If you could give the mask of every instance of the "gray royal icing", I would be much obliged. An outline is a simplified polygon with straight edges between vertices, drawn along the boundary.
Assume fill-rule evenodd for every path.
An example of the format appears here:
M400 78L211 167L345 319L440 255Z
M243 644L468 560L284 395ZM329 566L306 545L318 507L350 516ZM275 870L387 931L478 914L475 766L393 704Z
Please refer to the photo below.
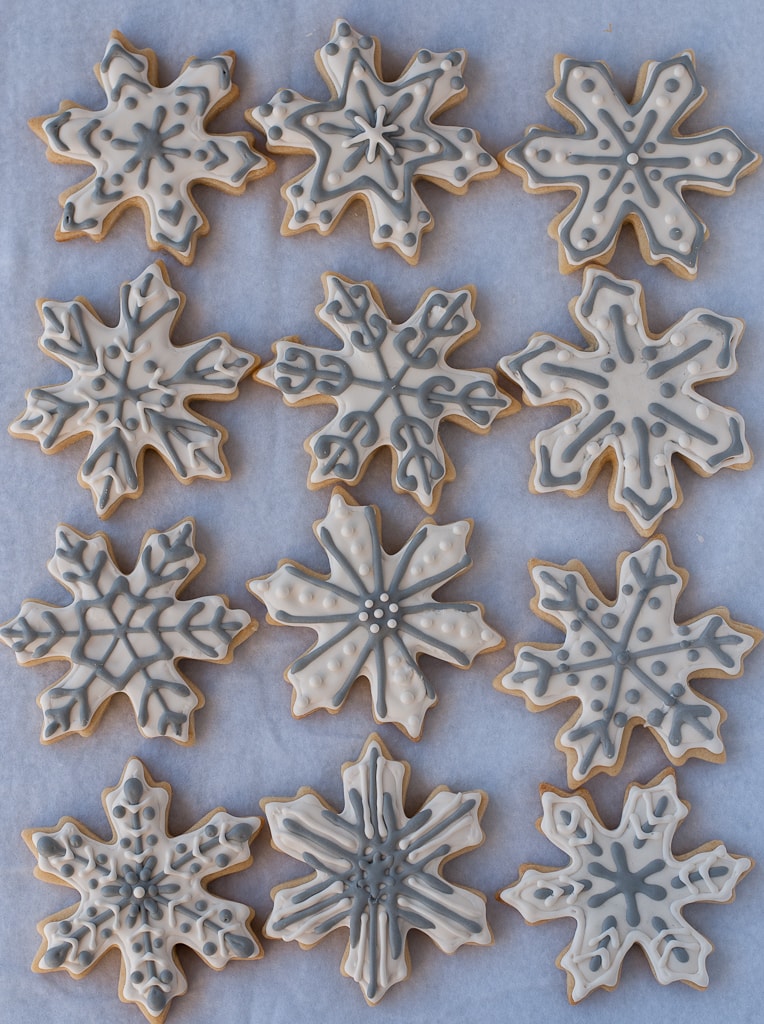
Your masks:
M671 567L667 544L656 539L624 558L620 566L618 599L612 604L591 588L579 571L547 563L536 564L532 570L541 615L554 620L566 634L563 644L552 648L522 646L517 649L516 661L498 681L500 689L523 696L535 709L544 709L565 700L577 700L581 708L562 729L557 740L569 758L569 782L578 786L594 772L611 769L620 763L632 726L643 723L656 735L670 759L677 764L694 755L714 757L724 752L719 730L722 718L719 707L694 693L689 679L697 675L740 675L744 656L756 645L752 636L733 627L727 615L714 612L679 625L675 620L675 607L684 584L681 575Z
M373 736L357 762L343 766L344 808L340 814L329 808L312 791L290 800L262 802L275 847L309 866L313 873L308 879L286 884L275 892L274 906L263 931L268 936L310 947L336 928L348 928L350 935L342 966L343 973L359 983L369 1004L377 1003L391 986L409 975L406 947L408 931L421 929L443 951L450 954L465 943L487 945L493 940L487 924L484 897L445 880L441 873L443 862L480 844L483 838L479 820L483 795L479 792L453 793L445 789L435 792L411 819L404 812L406 764L388 759L384 746Z
M236 95L231 76L234 60L228 52L207 60L191 59L173 84L161 89L154 80L154 62L132 47L115 32L96 71L108 101L103 110L93 111L72 104L63 106L57 114L35 121L52 154L67 161L92 164L95 174L64 197L64 210L58 232L59 239L86 234L99 240L126 204L139 200L145 211L151 248L168 250L184 262L192 260L197 237L208 227L190 192L195 183L203 183L239 193L248 181L272 171L271 161L254 151L250 134L211 134L204 127L221 102Z
M270 618L279 624L309 627L318 633L315 645L287 669L286 678L294 687L293 712L298 718L319 709L339 710L358 676L369 679L375 720L394 723L414 739L420 735L425 711L437 701L433 686L417 665L422 653L466 669L478 653L501 646L501 637L485 624L480 606L475 603L436 601L432 594L471 566L465 547L470 528L466 521L442 526L424 522L397 553L389 554L382 548L375 507L351 505L335 492L326 518L316 525L316 535L330 562L328 578L311 574L301 566L287 561L268 577L249 581L248 588L266 604Z
M282 189L289 206L285 226L294 232L311 228L328 234L350 201L362 197L368 206L374 245L391 247L410 262L417 261L422 234L433 227L433 220L415 188L418 178L436 183L453 192L463 192L471 180L494 174L498 163L480 147L477 133L469 128L434 124L432 118L467 94L462 74L467 55L460 49L441 54L421 49L397 81L384 82L379 75L376 39L356 32L346 21L336 21L331 40L316 53L319 70L333 94L328 101L312 101L289 89L280 90L268 103L248 112L250 118L266 135L269 147L276 152L310 152L315 161L311 168Z
M90 488L99 517L108 517L124 498L137 496L141 490L140 466L145 448L155 449L184 483L196 478L226 479L228 472L222 453L223 434L217 426L186 408L191 399L224 400L236 396L238 383L255 364L254 356L233 347L225 336L211 337L177 348L169 338L183 299L169 284L163 265L157 262L120 289L120 320L114 328L105 324L82 301L63 302L47 300L39 304L45 329L40 341L42 350L71 370L71 378L63 384L35 388L28 392L26 411L9 427L13 435L39 441L44 452L55 452L85 434L92 434L91 448L79 474L82 485Z
M641 945L657 980L663 985L679 980L700 988L709 985L705 961L713 945L683 918L683 907L700 902L730 902L737 882L753 865L749 859L728 854L722 843L711 844L679 859L671 852L675 831L689 811L679 799L673 772L644 787L630 786L618 827L606 830L584 796L571 796L552 790L542 791L543 816L540 827L549 840L570 857L565 868L524 868L518 882L501 892L498 898L519 910L530 924L571 916L576 922L575 936L558 963L569 974L569 997L576 1003L601 986L617 985L623 958L633 945Z
M627 513L636 528L646 536L654 531L663 513L680 502L680 493L671 459L676 453L705 477L725 467L746 468L752 461L741 416L696 393L696 385L730 376L737 369L736 348L743 331L742 321L695 308L657 339L648 334L642 303L642 289L638 282L623 280L599 268L586 268L582 293L574 307L573 317L590 343L585 349L546 335L535 335L522 352L502 358L498 367L523 388L527 401L536 406L566 402L579 408L570 418L539 433L535 440L536 468L532 487L539 493L563 490L575 495L587 489L607 454L616 462L612 487L613 502Z
M692 52L686 52L668 61L647 63L642 70L643 85L632 104L626 103L605 64L564 58L557 65L558 84L552 93L553 105L576 127L577 134L538 127L529 128L524 139L499 157L507 168L523 175L528 190L575 190L578 198L552 225L560 243L563 270L573 270L592 260L607 261L613 252L624 220L635 218L644 234L643 255L651 263L665 262L670 269L683 275L695 275L700 246L707 232L704 224L686 203L682 190L695 188L719 194L733 193L737 178L753 170L761 160L727 127L686 135L679 134L679 126L707 95L698 81Z
M93 836L74 819L66 819L57 828L26 831L25 836L44 876L78 890L80 903L43 923L43 941L34 966L43 971L65 970L75 978L87 972L109 949L116 948L122 957L121 999L135 1003L150 1021L164 1020L172 999L186 992L188 982L177 960L176 946L188 946L212 968L220 970L232 959L257 959L262 952L249 930L250 909L243 904L209 894L204 881L229 870L240 870L250 862L249 844L262 826L259 817L239 818L219 809L197 826L176 837L166 831L170 799L168 787L155 784L137 758L129 759L119 785L105 794L104 803L113 834L110 843Z
M436 507L441 486L448 477L449 463L438 434L442 420L454 420L484 434L501 412L518 407L497 389L493 375L487 371L457 369L447 363L450 353L475 333L478 326L472 310L473 296L469 288L453 292L429 290L405 324L392 323L370 287L329 273L323 277L326 299L317 316L343 341L340 352L303 344L289 337L274 344L275 360L257 373L258 379L278 388L289 406L312 400L337 403L337 412L333 420L308 440L313 459L309 482L319 486L335 479L351 485L359 480L369 460L380 448L389 447L393 458L393 485L397 491L410 493L428 512Z
M180 658L208 661L229 661L232 646L251 629L251 618L245 611L229 608L224 598L210 595L183 601L176 596L200 567L201 559L194 546L194 523L190 518L164 532L150 534L144 541L135 569L128 576L118 569L105 535L86 536L63 524L57 530L55 554L48 564L49 573L73 595L71 604L61 607L33 600L24 601L18 615L0 628L0 640L13 650L21 666L60 658L71 662L70 670L57 682L48 687L38 699L44 715L43 741L90 730L114 694L123 692L131 702L140 731L146 737L168 736L180 742L187 741L193 713L201 699L175 666Z

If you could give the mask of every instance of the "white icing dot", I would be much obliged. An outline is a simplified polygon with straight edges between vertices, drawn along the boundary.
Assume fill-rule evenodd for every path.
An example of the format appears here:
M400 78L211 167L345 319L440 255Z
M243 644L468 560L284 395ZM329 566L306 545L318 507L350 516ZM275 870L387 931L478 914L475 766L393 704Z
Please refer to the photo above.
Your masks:
M556 163L561 163L565 162L566 158L565 152L558 150L554 155L554 159Z
M306 117L305 122L307 126L311 127L315 127L318 122L318 118L316 114L311 114Z
M483 629L481 632L480 637L483 642L489 642L495 639L493 635L488 629Z
M392 602L389 606L389 612L394 613L398 612L399 608L398 604Z
M665 215L664 219L666 224L670 226L676 223L677 219L676 215L670 213Z
M637 466L637 459L632 455L628 455L624 460L624 465L626 470L633 471Z
M571 357L571 353L566 349L560 349L557 354L558 361L564 363L569 361Z
M734 149L729 149L726 154L726 159L730 162L735 162L739 158L739 154L738 150Z
M327 663L327 667L330 672L335 672L339 670L341 666L341 661L336 658L331 658Z
M570 421L566 421L563 427L563 430L566 435L572 435L576 433L576 425Z
M685 73L685 67L681 64L676 64L672 69L673 75L677 78L682 78Z
M462 639L467 639L472 637L473 633L473 628L469 625L464 625L459 629L459 634Z
M354 541L350 546L350 551L352 555L357 555L363 552L365 546L363 542L358 541Z
M354 642L350 641L343 645L343 653L347 655L351 655L355 653L357 648Z
M452 550L453 544L451 541L441 540L438 546L440 550L446 552Z
M628 164L633 166L639 163L639 157L637 153L632 152L627 155L626 160Z
M474 162L477 155L474 149L468 148L463 151L462 157L464 161L470 162Z
M368 621L369 617L369 616L368 612L359 612L358 619L360 622L364 622Z
M385 601L389 601L389 594L386 592L382 592L380 595L380 600Z
M397 621L394 619L388 619L386 624L388 628L393 629L397 627Z
M409 690L404 690L400 695L400 699L401 703L405 705L409 705L413 703L415 699L415 696L413 692Z
M660 95L656 97L656 106L663 108L669 105L670 100L668 96L664 95Z
M692 375L698 374L701 370L701 364L697 361L692 359L687 365L687 372Z
M662 467L666 465L667 461L666 456L661 453L654 455L653 461L656 466Z
M447 71L452 68L452 63L448 60L443 60L439 66L441 70Z
M394 201L398 201L402 200L404 196L403 190L399 189L394 189L391 194Z
M563 391L565 387L565 383L563 379L559 377L554 377L550 379L549 384L550 390L553 392L558 393Z
M449 634L453 633L454 629L454 624L448 621L444 621L441 625L440 629L443 634Z
M353 67L352 72L353 77L359 78L363 76L365 72L363 67L359 64L355 64Z
M371 599L367 599L364 603L365 607L371 609L374 605L374 601Z
M276 593L277 597L282 599L286 598L290 595L292 590L291 586L282 584L276 588Z
M701 404L696 407L696 415L699 420L706 420L709 416L709 409L704 405Z
M434 154L440 152L440 145L436 141L432 141L427 145L427 149L429 153Z
M349 537L354 535L356 531L354 526L350 524L346 524L341 528L340 532L343 537Z
M272 116L275 118L283 118L287 114L287 110L286 106L282 105L277 105L273 107L273 112Z
M685 340L685 336L680 332L673 332L670 336L669 340L672 345L676 347L679 347L684 344Z
M628 313L625 318L626 324L630 326L635 326L638 322L637 316L633 313Z
M594 93L591 98L592 103L594 106L598 106L602 105L604 101L604 97L598 93Z
M707 164L707 160L705 156L698 154L700 155L695 156L693 160L694 165L698 167L703 167Z
M380 629L380 627L378 624L374 623L369 628L370 633L375 634L379 633Z
M327 180L328 184L333 185L339 184L340 180L340 176L337 172L333 171L327 175Z
M414 564L416 565L412 565L409 571L411 576L416 577L420 576L422 573L422 567L418 564Z
M437 559L437 554L432 551L428 551L423 554L423 561L427 564L433 564Z
M312 592L303 590L299 595L299 603L303 604L307 604L312 603L314 599L314 595Z
M591 455L595 455L599 452L599 447L597 443L592 441L586 444L586 449L587 454Z
M591 218L592 224L598 226L602 223L604 219L602 213L594 213Z
M689 253L691 248L690 243L686 241L681 241L678 245L679 251L685 254Z
M574 79L579 80L583 77L584 71L583 67L578 66L573 69L571 75Z
M401 664L403 658L398 654L394 654L388 655L387 662L390 667L394 668Z
M688 448L691 444L691 438L687 433L681 432L678 436L677 440L679 444L682 448Z
M413 88L413 92L416 96L421 97L426 94L427 88L424 83L421 82L416 84Z
M610 320L606 317L602 316L595 319L594 325L598 330L603 331L607 330L610 326Z
M302 207L306 212L312 212L315 208L315 202L309 199L306 199Z
M142 886L136 886L133 891L134 896L139 899L142 899L146 894L146 889Z
M408 222L404 220L397 220L395 227L397 233L402 234L406 232L408 228Z
M353 42L350 36L339 37L338 43L339 47L346 50L350 48Z
M531 145L526 147L525 154L529 159L533 159L537 154L537 150L535 146Z
M384 613L383 609L379 608L377 608L374 612L374 618L378 619L383 618L385 613Z
M419 624L422 629L430 629L433 624L433 620L428 617L424 616L420 619Z
M368 564L363 563L359 565L358 571L359 575L363 577L369 575L371 570Z
M336 599L330 595L324 598L322 603L324 608L329 609L335 607L336 603Z

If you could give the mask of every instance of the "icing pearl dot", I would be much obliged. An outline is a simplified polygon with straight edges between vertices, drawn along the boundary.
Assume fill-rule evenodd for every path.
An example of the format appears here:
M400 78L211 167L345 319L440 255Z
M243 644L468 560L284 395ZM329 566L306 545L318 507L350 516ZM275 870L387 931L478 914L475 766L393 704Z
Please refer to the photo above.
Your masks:
M282 598L287 598L290 594L292 589L291 586L282 584L276 588L276 593L277 597Z
M696 417L700 420L706 420L709 416L709 409L704 405L698 405L696 408Z
M394 668L401 664L402 660L401 656L397 654L391 654L387 659L388 665Z
M625 319L627 325L631 326L635 326L638 322L637 316L633 313L628 313Z
M678 347L684 344L685 340L685 336L680 332L673 332L670 336L669 341L673 346Z
M299 595L298 601L302 604L310 604L314 599L314 594L308 591L302 591Z
M421 97L426 94L427 88L424 83L417 83L412 90L415 96Z
M368 621L369 617L369 616L368 612L359 612L358 619L360 622L364 622Z
M560 349L557 354L557 358L559 362L567 362L570 360L571 356L570 352L566 349Z
M371 570L368 564L364 563L359 565L358 572L360 576L368 576Z
M686 241L681 241L678 245L678 250L684 254L689 253L691 248L690 243Z
M350 550L351 554L356 555L360 554L364 549L364 544L358 541L354 541L350 546Z
M329 609L335 607L336 603L336 599L332 596L327 596L323 599L322 604L324 608Z
M673 75L677 78L682 78L685 73L685 67L681 64L677 64L672 70Z
M589 442L586 446L586 450L587 454L592 455L596 455L599 450L599 445L595 442Z
M404 198L404 194L403 190L399 189L394 189L391 194L394 201L400 201Z
M431 141L427 146L427 151L432 154L436 154L436 153L440 152L440 144L435 141Z
M379 633L380 629L380 627L378 624L374 623L369 628L370 633L375 634Z
M490 630L482 629L480 635L480 639L484 642L490 642L494 640L494 637Z
M389 611L394 614L398 612L399 608L398 604L393 602L394 603L390 603L389 607Z
M600 225L603 221L603 215L599 213L594 213L591 218L591 222L596 225Z
M567 421L564 425L563 430L566 435L573 435L576 431L576 427L574 423Z
M677 217L673 214L665 214L664 220L667 225L672 225L676 223Z
M666 465L667 461L666 456L661 453L655 455L653 461L656 466L662 467Z
M336 172L332 171L327 176L327 180L328 184L333 185L337 185L340 181L340 175Z
M558 150L554 155L554 159L556 163L561 163L565 162L566 158L566 154L562 151Z
M388 619L386 623L387 627L391 629L395 629L397 626L397 621L394 619Z
M663 108L669 105L670 100L668 96L663 95L659 95L656 99L656 106Z
M691 437L687 433L681 432L678 436L677 440L679 444L682 448L688 448L691 444Z
M314 689L319 688L322 684L323 680L320 675L315 674L309 677L308 682L309 686Z
M341 666L340 660L336 658L331 658L327 663L327 667L329 671L334 672L338 671Z
M526 147L525 154L529 159L533 159L537 154L537 150L535 146L531 145Z
M604 97L598 93L594 93L591 98L592 103L594 106L598 106L602 105L604 101Z
M315 208L315 202L309 199L305 201L303 207L304 211L308 213L312 212Z
M739 157L739 152L735 149L729 149L726 154L726 159L730 162L735 162Z
M433 625L433 621L430 617L423 616L420 620L419 624L422 629L430 629Z
M311 127L316 126L318 122L318 118L316 114L309 114L305 119L305 124Z
M452 532L457 535L466 535L469 531L469 523L462 521L453 524Z
M687 364L687 372L692 375L698 374L701 370L701 366L699 362L695 360L693 360Z
M395 225L395 230L400 234L404 233L407 229L408 225L406 221L402 220L398 220Z
M632 455L628 455L624 460L624 465L627 470L632 471L637 468L637 459Z
M444 540L439 542L438 546L440 550L445 552L450 551L453 547L453 542Z
M409 705L413 703L415 699L413 692L409 690L404 690L400 695L400 699L401 703L405 705Z
M599 330L603 331L607 330L610 325L610 320L606 317L602 316L597 318L594 322L595 327Z
M629 165L636 165L639 161L639 157L637 153L632 152L628 154L626 160Z
M463 159L467 162L473 162L476 158L476 152L470 148L466 148L463 153Z
M384 613L383 609L379 608L377 608L374 612L374 618L378 619L383 618L385 613Z
M552 377L549 383L550 390L553 392L558 393L563 391L565 387L565 383L563 379L558 377Z
M579 80L583 77L584 71L583 67L578 66L573 69L571 75L575 80Z
M353 655L356 651L356 645L351 641L344 644L342 649L344 654L349 655Z
M694 165L698 167L703 167L708 163L705 157L701 155L697 155L693 160Z

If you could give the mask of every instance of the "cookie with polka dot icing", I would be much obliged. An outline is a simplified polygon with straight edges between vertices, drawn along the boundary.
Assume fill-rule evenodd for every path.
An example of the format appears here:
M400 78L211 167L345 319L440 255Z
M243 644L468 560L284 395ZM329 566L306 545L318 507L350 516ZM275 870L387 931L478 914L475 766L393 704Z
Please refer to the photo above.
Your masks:
M312 228L324 236L334 230L346 207L358 199L367 206L373 244L379 248L390 247L411 264L417 263L423 234L433 228L433 219L415 187L418 180L431 182L450 192L462 195L473 180L494 176L499 170L496 160L479 145L479 134L471 128L434 123L437 116L467 96L464 79L465 51L456 49L442 53L420 49L397 80L383 80L378 39L356 31L343 18L334 23L331 39L316 53L316 67L332 93L328 100L310 100L290 89L280 89L269 102L247 112L248 119L265 133L269 150L278 153L303 153L314 157L313 165L284 186L281 192L288 205L281 232L289 236Z
M141 207L145 218L147 243L151 249L168 251L184 264L192 263L198 238L209 231L209 223L191 193L199 183L234 194L241 194L249 182L273 171L273 161L254 150L251 133L221 134L208 131L207 122L236 99L238 90L231 80L236 57L229 51L207 59L190 58L177 78L167 87L158 86L157 57L151 49L137 50L119 31L111 35L104 57L94 70L108 101L100 110L90 110L65 100L55 114L32 119L29 126L48 145L47 158L56 163L91 164L94 174L61 194L63 214L56 231L57 241L84 236L100 241L123 212L131 206Z
M532 125L522 140L499 155L500 163L521 177L528 192L575 191L576 199L550 223L549 234L558 241L560 270L568 274L592 261L608 263L615 250L623 224L633 224L644 260L652 264L663 263L677 275L690 279L696 275L699 249L709 231L684 198L685 189L724 195L733 193L738 179L754 170L762 160L729 128L717 128L692 134L680 134L680 125L704 100L707 92L698 80L693 52L687 51L667 61L647 61L641 69L633 101L626 102L607 65L599 61L587 62L560 55L555 58L555 87L546 95L550 105L577 129L575 134Z
M639 282L623 280L600 268L586 268L581 296L571 304L571 315L586 338L585 348L544 334L533 335L523 351L499 360L499 369L521 386L527 403L538 406L561 404L571 408L571 417L538 433L532 445L537 460L530 490L541 494L562 490L575 498L587 492L605 464L614 465L609 492L611 507L625 512L642 536L651 536L666 511L681 505L682 496L672 461L679 455L699 476L708 477L723 468L746 469L753 463L741 416L698 393L695 387L730 376L737 370L736 349L745 327L741 320L695 308L661 335L652 335L647 328L643 291Z
M366 677L371 689L373 714L377 723L392 722L412 739L420 738L425 712L438 701L433 684L417 664L423 654L462 668L469 668L476 655L502 647L505 641L484 622L482 606L474 602L436 600L432 594L447 582L464 573L472 564L465 550L472 526L468 520L439 526L431 520L423 521L399 551L391 554L382 547L379 510L374 506L358 506L338 488L332 495L327 515L313 529L330 563L330 572L323 576L286 559L273 574L248 581L249 590L267 606L269 623L314 629L317 642L286 669L285 678L293 686L292 713L300 718L322 708L334 714L340 710L357 678Z

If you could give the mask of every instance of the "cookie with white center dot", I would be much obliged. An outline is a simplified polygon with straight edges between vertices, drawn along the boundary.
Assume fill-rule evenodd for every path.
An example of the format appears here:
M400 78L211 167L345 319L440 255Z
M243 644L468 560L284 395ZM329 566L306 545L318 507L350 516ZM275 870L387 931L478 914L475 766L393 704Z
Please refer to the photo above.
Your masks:
M333 231L347 206L357 199L367 206L373 245L392 248L412 265L418 261L422 235L433 228L433 218L416 189L417 180L432 182L450 192L463 195L471 181L496 175L499 170L496 160L480 146L478 133L471 128L437 124L434 118L467 96L463 73L467 55L461 50L437 53L424 49L417 52L401 75L391 83L382 78L378 39L356 32L344 19L335 22L331 39L316 54L316 67L332 93L327 101L310 100L290 89L280 89L269 102L247 112L248 119L265 133L269 150L278 153L302 153L313 157L313 165L284 186L281 192L288 205L281 232L287 236L311 229L325 235Z
M198 238L209 233L209 223L191 194L199 183L233 194L241 194L249 182L272 172L274 163L254 149L251 133L223 134L208 131L207 122L236 99L238 91L232 80L235 58L230 50L209 59L190 58L177 78L167 87L159 87L156 54L135 48L119 31L111 35L104 57L94 70L107 98L106 107L93 111L64 100L57 113L32 119L29 126L48 145L47 156L54 163L91 164L94 175L64 192L59 199L64 210L55 238L60 241L85 236L99 242L128 207L138 206L144 214L148 247L172 253L182 264L192 263Z
M575 498L587 492L604 466L613 465L609 494L611 508L624 511L642 536L651 536L666 511L679 506L682 497L672 461L678 455L698 474L707 478L723 468L748 469L753 461L741 416L698 393L695 387L730 376L737 370L736 349L745 327L741 320L695 308L661 335L652 335L647 328L643 291L639 282L623 280L602 269L593 267L585 269L582 294L571 305L571 315L587 340L584 348L541 333L532 337L523 351L499 360L499 369L522 387L527 404L539 406L559 404L571 408L571 417L540 432L532 443L537 462L530 486L534 493L566 492Z
M249 590L266 605L271 624L311 628L318 635L314 645L286 669L285 678L293 686L292 713L301 718L321 708L338 713L356 679L366 677L371 688L373 716L378 723L392 722L412 739L420 738L425 712L438 701L433 684L418 666L422 654L468 669L477 654L503 647L505 641L484 622L482 606L474 602L437 601L433 595L446 582L464 573L472 564L465 550L472 526L468 520L442 526L425 519L399 551L391 554L382 547L379 510L374 506L358 506L338 488L332 495L327 516L315 524L314 531L330 563L330 572L324 576L286 559L273 574L248 581Z
M606 64L598 61L587 62L560 55L555 58L555 87L546 95L550 105L576 128L576 134L532 125L521 140L498 156L505 168L522 177L526 192L574 191L576 199L550 223L549 234L559 242L559 266L567 274L593 261L607 264L615 251L622 225L632 224L644 259L651 264L663 263L677 275L690 279L696 275L699 250L709 231L684 198L685 189L724 195L733 193L738 179L754 170L762 160L729 128L716 128L689 135L679 133L680 124L703 102L707 92L698 81L693 52L687 51L667 61L646 61L641 70L633 100L626 102Z

